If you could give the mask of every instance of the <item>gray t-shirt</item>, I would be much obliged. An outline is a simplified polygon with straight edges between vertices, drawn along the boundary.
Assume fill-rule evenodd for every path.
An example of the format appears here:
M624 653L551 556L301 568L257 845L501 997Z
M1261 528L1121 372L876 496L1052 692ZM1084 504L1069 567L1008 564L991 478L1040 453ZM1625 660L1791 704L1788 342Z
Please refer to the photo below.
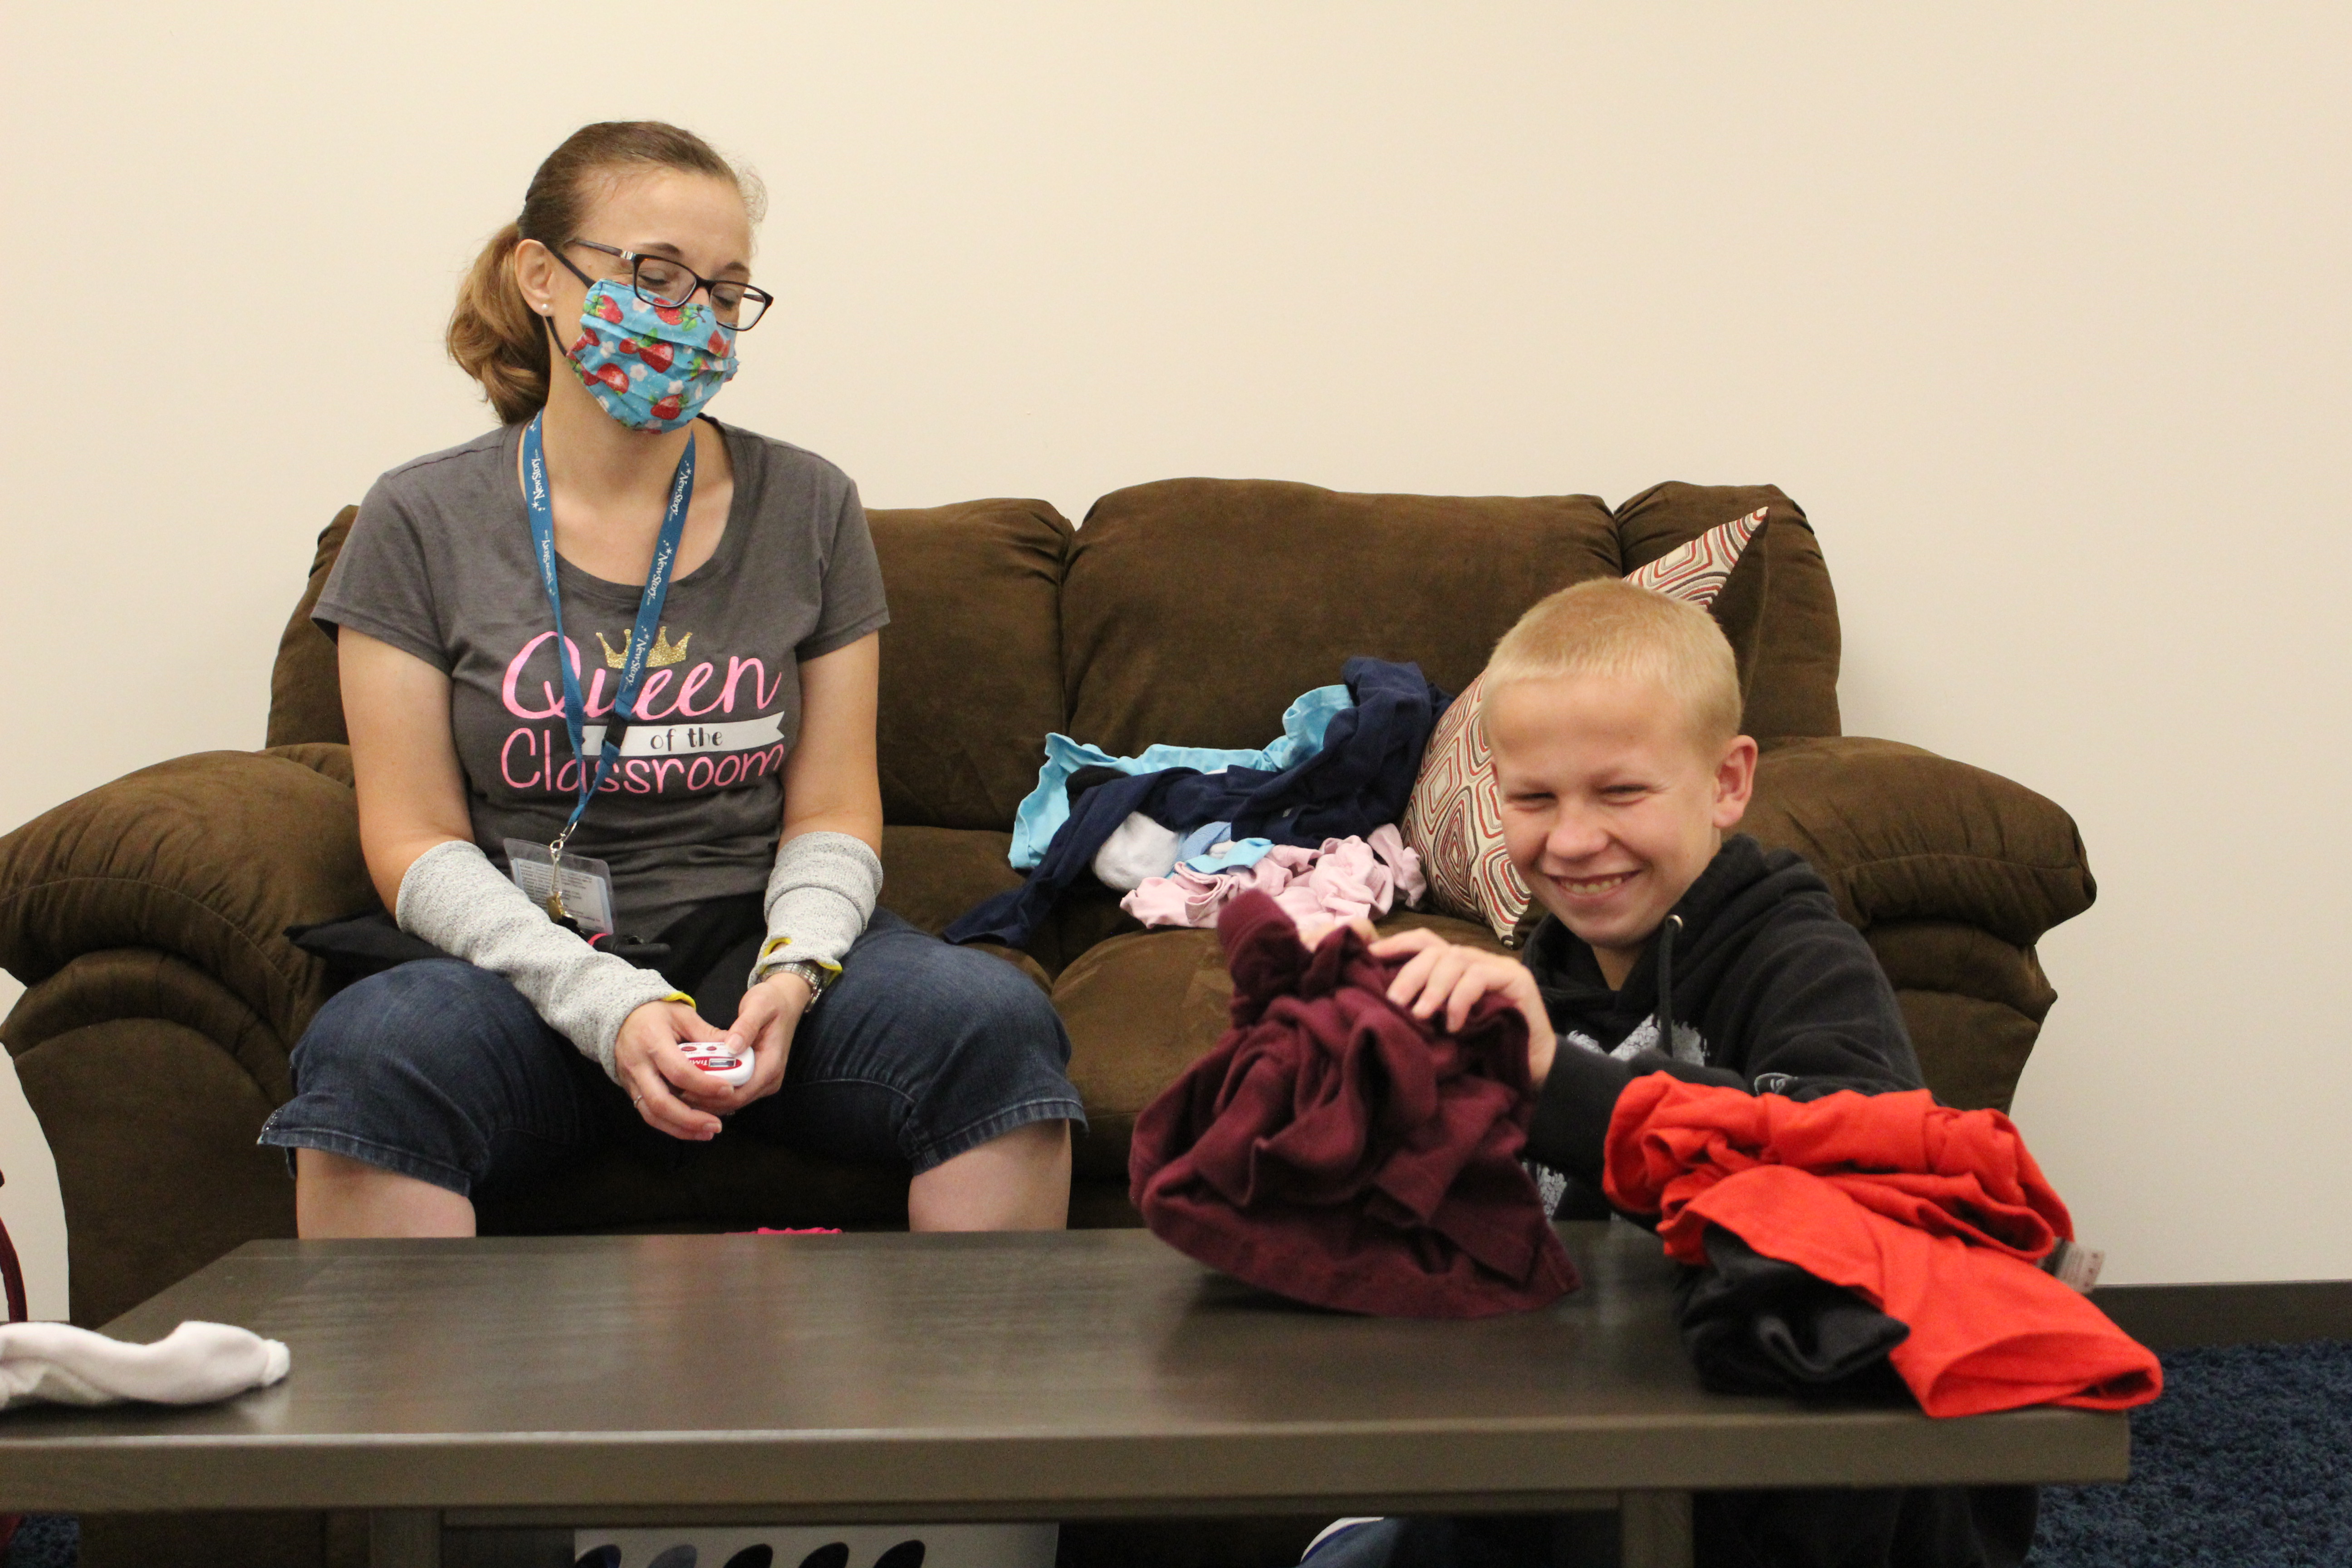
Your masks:
M621 756L567 847L611 865L619 931L651 938L698 902L764 889L782 826L783 765L798 737L798 666L878 629L888 620L878 563L855 485L835 466L800 447L704 420L698 440L724 437L735 468L731 509L713 558L672 582ZM501 867L508 836L547 844L576 802L580 776L567 733L551 609L536 565L516 463L521 427L514 425L386 472L368 492L314 615L330 635L345 626L419 657L452 679L452 726L477 843ZM643 585L599 580L558 559L565 621L591 721L610 710Z

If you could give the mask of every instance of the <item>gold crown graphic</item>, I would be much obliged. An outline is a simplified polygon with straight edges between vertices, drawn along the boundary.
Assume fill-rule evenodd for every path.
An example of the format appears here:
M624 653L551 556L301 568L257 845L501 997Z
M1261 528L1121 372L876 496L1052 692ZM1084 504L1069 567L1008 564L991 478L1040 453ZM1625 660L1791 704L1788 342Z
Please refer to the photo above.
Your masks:
M666 625L657 627L656 639L646 660L647 667L663 667L676 664L687 658L687 648L693 634L685 634L674 644L667 639ZM616 651L600 630L596 635L603 647L607 666L616 669L623 667L629 652L633 634L625 632L620 648Z

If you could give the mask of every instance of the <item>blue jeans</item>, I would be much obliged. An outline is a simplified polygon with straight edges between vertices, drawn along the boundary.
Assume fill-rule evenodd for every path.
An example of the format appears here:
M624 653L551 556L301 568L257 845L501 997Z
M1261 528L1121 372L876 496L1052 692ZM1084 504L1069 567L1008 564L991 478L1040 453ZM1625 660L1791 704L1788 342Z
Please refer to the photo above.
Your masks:
M466 1196L523 1185L608 1142L626 1138L677 1142L644 1124L623 1089L539 1017L528 1001L499 975L446 958L406 963L349 986L323 1007L291 1054L296 1096L269 1117L259 1141L268 1146L320 1149L425 1181ZM1071 1047L1057 1014L1035 985L1013 967L982 952L950 946L884 910L844 958L842 975L799 1023L781 1089L734 1114L721 1138L747 1134L844 1161L902 1164L917 1173L1030 1122L1055 1119L1084 1124L1083 1106L1065 1074ZM721 960L713 978L749 971L756 940ZM732 997L704 1015L721 1027L733 1019Z

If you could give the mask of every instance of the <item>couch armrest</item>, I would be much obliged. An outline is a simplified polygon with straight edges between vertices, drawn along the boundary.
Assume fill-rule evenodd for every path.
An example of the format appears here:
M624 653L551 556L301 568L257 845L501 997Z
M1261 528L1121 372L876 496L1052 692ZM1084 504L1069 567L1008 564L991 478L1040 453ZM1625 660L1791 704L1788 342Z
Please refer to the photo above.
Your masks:
M2022 948L2091 905L2096 889L2072 816L2050 800L2004 777L1899 742L1858 737L1793 740L1769 750L1759 762L1756 795L1742 827L1769 847L1794 848L1806 857L1830 885L1846 919L1865 931L1881 921L1963 921Z
M307 744L267 752L204 752L142 770L59 805L0 839L0 963L28 985L37 984L79 955L102 950L148 948L176 955L218 980L287 1042L297 1037L324 997L324 968L284 940L284 928L373 909L378 901L359 851L355 806L343 748Z

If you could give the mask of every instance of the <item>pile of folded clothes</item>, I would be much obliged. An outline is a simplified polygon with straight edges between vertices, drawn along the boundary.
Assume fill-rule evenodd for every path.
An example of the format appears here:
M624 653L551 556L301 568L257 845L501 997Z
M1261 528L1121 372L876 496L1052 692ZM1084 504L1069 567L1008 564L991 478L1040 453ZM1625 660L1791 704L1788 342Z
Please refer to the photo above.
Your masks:
M1418 862L1394 829L1411 797L1431 731L1451 700L1413 665L1358 657L1346 661L1342 684L1312 689L1290 705L1280 738L1256 751L1223 751L1160 743L1133 757L1117 757L1066 736L1048 735L1039 784L1017 809L1011 864L1030 873L1023 887L982 901L946 928L947 941L1024 944L1066 893L1090 879L1131 894L1126 907L1148 924L1206 926L1244 886L1281 893L1295 913L1386 914L1399 895L1416 902L1423 888Z

